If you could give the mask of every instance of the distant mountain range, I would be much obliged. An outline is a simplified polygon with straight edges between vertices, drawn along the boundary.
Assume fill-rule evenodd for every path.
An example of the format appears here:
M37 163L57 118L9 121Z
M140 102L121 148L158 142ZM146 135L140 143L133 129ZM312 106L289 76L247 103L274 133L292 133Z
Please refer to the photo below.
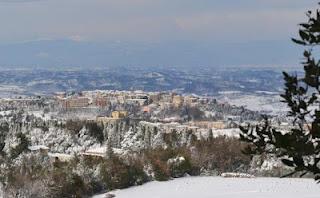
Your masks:
M283 77L280 71L260 69L243 69L191 69L185 70L157 68L157 69L147 68L149 69L141 68L122 67L120 68L96 69L70 70L4 70L0 71L0 93L2 97L21 95L26 95L51 94L58 91L68 91L97 90L133 90L156 91L174 91L180 93L191 93L203 95L217 95L221 93L232 93L236 92L265 94L270 92L275 93L282 91L283 83Z
M302 50L290 42L266 41L259 41L251 43L221 43L203 43L199 42L195 43L185 41L161 43L143 43L121 42L95 42L68 40L40 40L21 43L0 45L0 68L4 69L13 68L42 68L46 69L57 68L94 68L99 68L125 66L160 67L199 68L214 68L228 66L253 65L293 66L298 64L302 55Z

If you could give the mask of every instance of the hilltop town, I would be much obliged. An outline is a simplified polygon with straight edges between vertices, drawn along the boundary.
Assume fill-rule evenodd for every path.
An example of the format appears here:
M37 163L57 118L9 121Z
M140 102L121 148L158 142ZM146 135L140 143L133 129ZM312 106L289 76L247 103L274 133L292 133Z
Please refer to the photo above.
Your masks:
M84 153L93 149L103 151L100 147L104 148L109 141L114 148L131 150L136 148L132 145L143 144L147 147L154 146L151 142L146 142L144 138L131 142L131 146L126 146L126 136L128 132L137 132L141 127L159 131L165 134L169 134L173 132L188 133L195 135L199 139L204 139L210 136L219 136L238 137L239 129L239 124L254 124L261 121L261 113L248 110L243 107L239 107L223 102L219 102L213 97L205 97L194 95L182 95L171 92L116 91L107 91L100 90L96 91L84 91L77 93L56 92L54 96L40 97L31 97L8 99L1 99L0 102L1 123L9 126L8 132L16 128L14 133L23 132L32 133L32 131L47 134L53 130L51 126L66 125L58 130L73 130L84 131L95 125L95 133L101 133L100 138L94 140L88 145L84 145L78 144L74 146L78 149L72 148L70 137L63 140L68 142L66 147L61 148L52 146L53 138L42 138L34 136L30 137L32 141L30 146L32 151L45 149L54 152L59 152L63 156ZM5 148L11 148L10 143ZM285 121L280 124L286 126ZM104 155L104 153L100 153L97 155ZM278 120L275 116L274 120Z

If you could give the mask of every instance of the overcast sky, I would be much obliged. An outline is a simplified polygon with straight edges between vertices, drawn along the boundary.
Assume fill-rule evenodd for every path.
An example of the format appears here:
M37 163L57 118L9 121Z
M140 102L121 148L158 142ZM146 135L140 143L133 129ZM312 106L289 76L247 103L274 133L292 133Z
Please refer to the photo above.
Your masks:
M288 41L291 37L296 35L298 24L306 19L305 14L306 10L315 8L318 0L0 0L0 44L17 43L40 40L55 40L68 39L78 42L102 42L115 41L149 43L185 42L200 43L245 43L255 43L270 41Z

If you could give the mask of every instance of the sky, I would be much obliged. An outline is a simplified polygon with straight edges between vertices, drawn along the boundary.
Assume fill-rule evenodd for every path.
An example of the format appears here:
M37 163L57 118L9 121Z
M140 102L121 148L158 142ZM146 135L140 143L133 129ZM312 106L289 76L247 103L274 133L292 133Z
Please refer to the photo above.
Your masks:
M290 38L296 36L298 26L297 24L306 20L305 12L309 9L315 9L317 5L317 0L153 0L0 0L0 23L1 27L0 36L0 65L41 65L45 67L58 65L88 66L92 64L101 66L114 65L132 65L136 64L145 66L152 65L175 66L195 66L200 65L210 67L221 65L257 65L261 59L261 65L291 65L297 62L297 56L299 49L290 42ZM69 48L70 52L59 53L60 48Z

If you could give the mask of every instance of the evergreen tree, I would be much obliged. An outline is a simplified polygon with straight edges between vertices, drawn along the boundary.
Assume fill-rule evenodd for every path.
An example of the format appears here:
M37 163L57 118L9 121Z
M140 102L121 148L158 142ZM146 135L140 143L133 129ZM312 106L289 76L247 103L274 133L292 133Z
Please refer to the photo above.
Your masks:
M208 141L211 142L212 141L214 137L213 136L213 132L211 128L210 128L208 132Z
M108 139L106 145L106 159L112 159L114 156L114 154L111 141L112 140Z
M19 141L19 144L16 146L12 148L11 147L10 153L10 157L13 159L17 158L20 154L27 150L28 150L28 146L30 145L30 141L26 136L26 135L20 132L21 133L17 133L16 136Z
M316 181L320 182L320 92L320 61L314 58L313 53L320 44L320 12L317 8L316 12L308 11L306 14L308 18L308 22L300 24L299 39L292 39L294 43L307 47L303 54L304 60L302 63L304 71L302 75L295 74L291 74L284 72L285 87L284 92L281 96L289 108L288 117L292 122L292 128L286 132L280 131L272 127L266 117L264 124L257 126L240 127L242 132L240 136L241 140L248 142L249 146L244 151L244 153L252 155L265 153L270 154L274 154L281 159L284 164L295 169L289 175L300 172L302 176L308 173L312 173Z

